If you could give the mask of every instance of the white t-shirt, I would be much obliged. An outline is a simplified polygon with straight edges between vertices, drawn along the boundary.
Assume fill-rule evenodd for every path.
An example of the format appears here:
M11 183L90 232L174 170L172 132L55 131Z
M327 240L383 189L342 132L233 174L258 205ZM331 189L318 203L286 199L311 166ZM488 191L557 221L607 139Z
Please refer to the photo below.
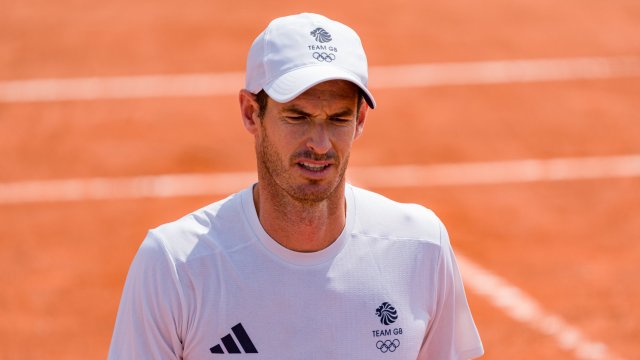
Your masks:
M299 253L284 248L271 238L261 226L255 210L251 187L243 191L149 232L131 265L124 289L110 349L109 359L339 359L357 360L388 359L422 359L435 360L468 359L483 355L483 348L468 306L462 283L445 228L433 212L419 205L397 203L377 194L348 185L346 189L347 213L345 228L337 240L327 248L313 253Z

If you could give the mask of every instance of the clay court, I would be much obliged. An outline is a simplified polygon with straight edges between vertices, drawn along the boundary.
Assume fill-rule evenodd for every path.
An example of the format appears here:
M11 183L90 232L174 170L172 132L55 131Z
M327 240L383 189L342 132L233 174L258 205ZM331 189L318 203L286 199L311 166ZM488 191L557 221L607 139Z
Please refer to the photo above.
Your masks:
M421 203L437 212L447 226L460 263L469 301L489 359L640 359L640 74L640 1L534 1L370 1L360 6L335 0L308 2L137 1L7 0L0 11L0 349L0 359L105 359L121 292L130 262L147 231L250 185L255 167L252 139L241 124L237 102L246 54L252 40L273 17L305 11L321 13L351 25L361 36L371 65L370 83L379 107L370 112L363 137L355 143L350 181L400 201Z

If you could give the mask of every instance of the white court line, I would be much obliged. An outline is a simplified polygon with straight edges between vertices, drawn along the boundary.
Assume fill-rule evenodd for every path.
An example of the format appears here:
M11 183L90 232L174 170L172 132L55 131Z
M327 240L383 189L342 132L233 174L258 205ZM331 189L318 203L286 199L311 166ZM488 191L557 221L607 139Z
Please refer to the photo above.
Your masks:
M201 174L180 174L141 176L117 178L96 178L26 181L7 183L0 183L0 204L13 204L74 201L103 200L176 197L218 195L230 194L256 181L257 177L254 172L233 172L231 173Z
M361 167L351 167L348 173L349 181L355 185L374 188L397 187L424 187L473 185L614 178L640 177L640 154L622 156L517 160L509 161L423 165L401 165ZM255 172L230 172L228 173L196 174L177 174L142 176L119 178L96 178L25 181L0 183L0 204L11 204L112 199L159 198L189 196L204 196L228 194L238 190L256 180Z
M370 67L370 84L373 89L384 88L399 88L489 84L619 78L640 76L640 56L627 56L625 57L600 57L493 61L375 66ZM120 99L235 95L243 86L244 72L221 73L104 77L16 80L0 82L0 103L74 101Z
M423 165L374 166L358 168L351 172L349 178L355 184L365 187L406 187L449 186L494 184L551 181L578 180L609 178L640 177L640 154L623 156L615 156L571 158L535 159L504 161Z
M594 79L603 79L640 76L640 57L594 57L588 58L510 60L458 63L400 65L384 67L371 67L370 74L372 87L389 88L422 87L429 87L451 85L465 85L559 81Z
M103 77L21 80L0 82L0 103L31 102L80 101L93 100L149 98L211 96L236 94L243 87L244 73L233 73L203 74L161 75L114 77Z
M466 286L474 292L485 298L493 305L515 320L539 332L552 338L561 348L574 354L575 358L582 360L623 360L617 355L612 353L605 344L590 339L581 331L568 323L560 317L545 310L537 301L517 287L473 262L465 257L458 254L456 257Z

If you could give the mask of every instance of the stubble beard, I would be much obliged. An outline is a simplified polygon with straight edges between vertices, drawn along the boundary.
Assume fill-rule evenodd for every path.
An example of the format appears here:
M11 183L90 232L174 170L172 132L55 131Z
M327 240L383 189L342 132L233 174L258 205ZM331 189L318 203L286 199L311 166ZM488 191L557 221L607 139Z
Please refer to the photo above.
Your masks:
M302 205L313 206L335 197L337 192L343 192L345 181L345 174L349 158L349 154L341 161L334 152L324 155L318 155L309 150L302 151L292 155L289 159L285 160L280 157L275 147L271 142L265 131L260 141L255 141L259 180L265 190L269 192L276 201L285 201L285 196ZM334 178L321 181L306 179L302 183L293 173L292 165L295 160L301 157L309 159L320 160L334 159L334 166L338 166L338 175Z

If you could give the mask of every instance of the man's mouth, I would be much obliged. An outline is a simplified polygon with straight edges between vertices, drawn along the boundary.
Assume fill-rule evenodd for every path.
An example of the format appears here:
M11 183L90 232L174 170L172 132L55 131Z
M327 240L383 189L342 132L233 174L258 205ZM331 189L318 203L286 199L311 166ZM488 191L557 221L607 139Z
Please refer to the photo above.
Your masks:
M332 165L330 164L317 164L301 161L303 162L298 162L297 165L307 170L317 172L324 170L330 166Z

